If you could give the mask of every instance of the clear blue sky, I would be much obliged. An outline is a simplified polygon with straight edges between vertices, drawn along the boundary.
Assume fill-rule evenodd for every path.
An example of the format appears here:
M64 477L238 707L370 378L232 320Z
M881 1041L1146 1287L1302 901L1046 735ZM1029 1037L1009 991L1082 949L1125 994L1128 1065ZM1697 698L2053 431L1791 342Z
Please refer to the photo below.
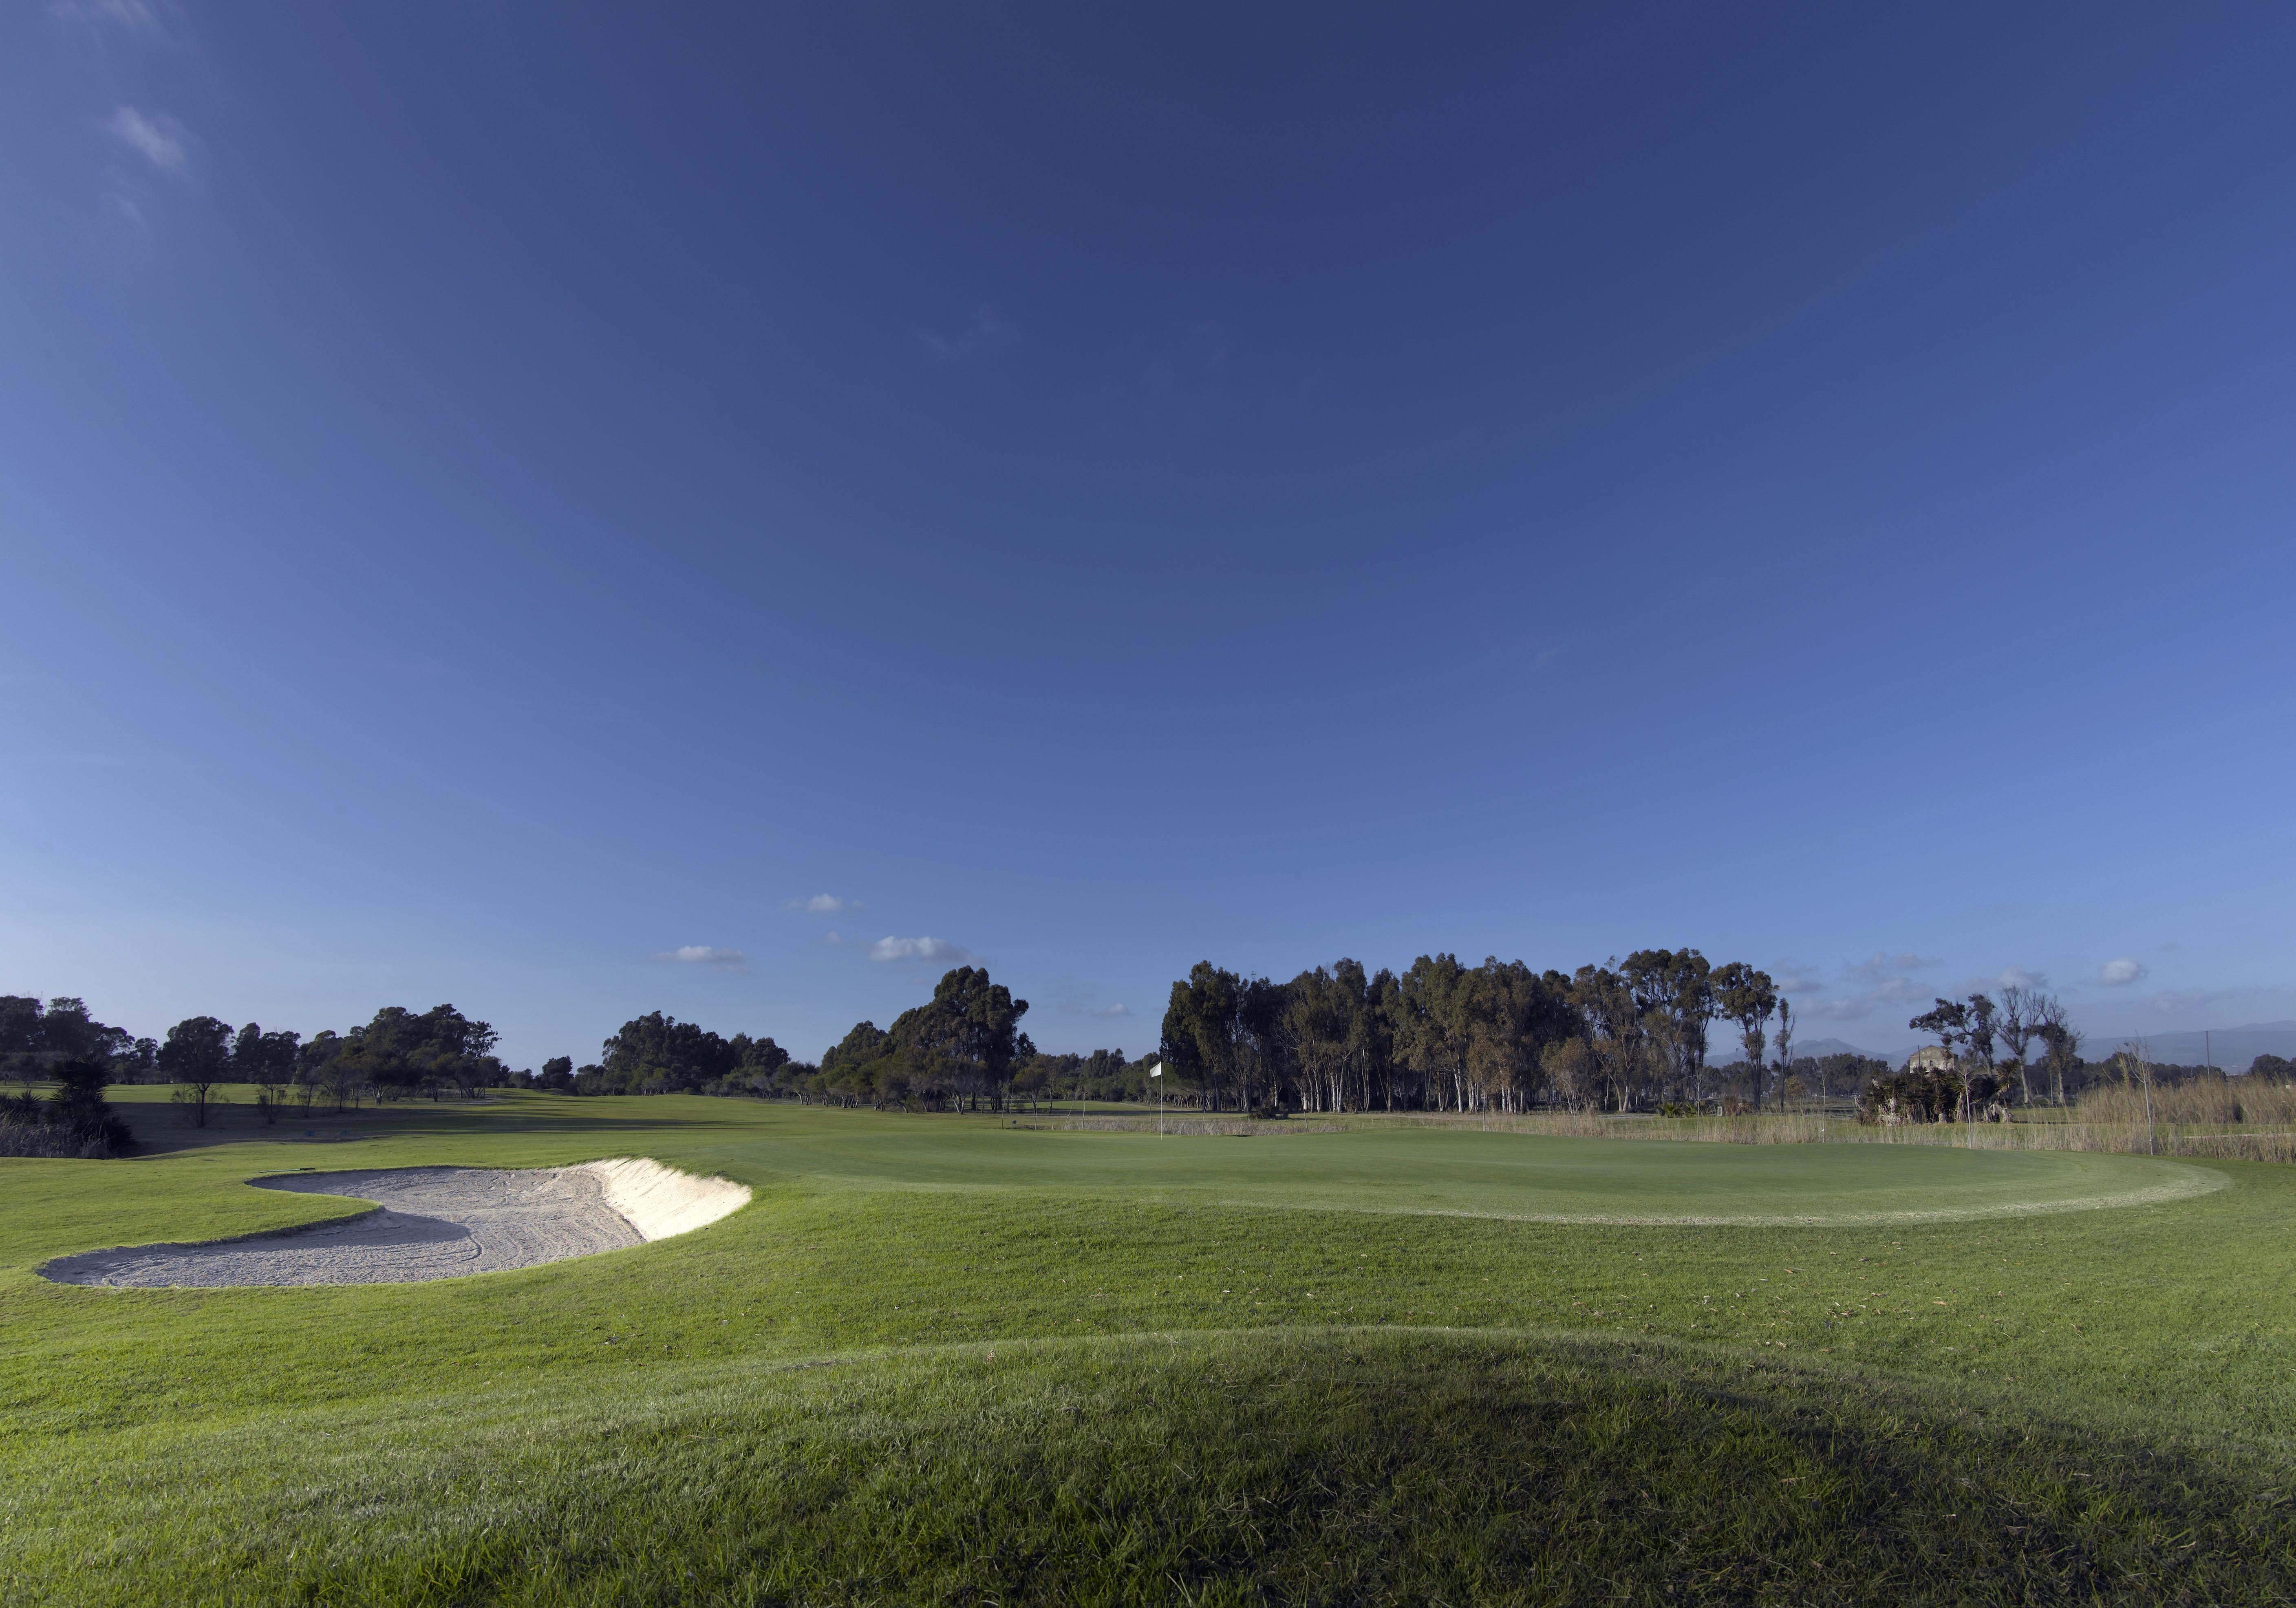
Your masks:
M1168 983L1200 957L1279 976L1344 955L1397 966L1431 948L1564 967L1653 943L1766 964L1790 980L1811 1034L1888 1046L1928 995L2020 970L2060 988L2094 1033L2295 1017L2296 8L2277 4L1521 7L294 5L60 0L0 18L0 991L84 994L100 1017L149 1033L193 1012L308 1030L447 1000L497 1023L513 1065L574 1054L647 1008L818 1052L860 1016L888 1021L964 952L1036 1004L1025 1024L1046 1048L1151 1047Z

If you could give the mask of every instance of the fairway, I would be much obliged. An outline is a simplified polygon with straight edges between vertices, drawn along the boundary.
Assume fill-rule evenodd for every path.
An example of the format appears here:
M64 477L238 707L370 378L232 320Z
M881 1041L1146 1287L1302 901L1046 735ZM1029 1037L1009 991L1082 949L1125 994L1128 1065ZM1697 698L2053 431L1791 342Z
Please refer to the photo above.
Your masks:
M2233 1601L2296 1554L2276 1492L2296 1485L2296 1285L2278 1249L2296 1192L2285 1168L1918 1146L1689 1144L1404 1128L1221 1138L1030 1129L998 1117L906 1116L685 1097L576 1099L521 1094L482 1104L398 1107L318 1125L184 1133L184 1147L127 1161L0 1161L0 1510L8 1523L4 1601L814 1602L1711 1600L1963 1601L1967 1570L2015 1584L1999 1600L2151 1601L2169 1568ZM549 1167L633 1154L751 1187L753 1203L693 1233L539 1267L404 1284L167 1290L62 1286L36 1273L48 1258L134 1243L216 1238L357 1213L356 1200L250 1186L269 1174L414 1167Z
M1260 1207L1470 1215L1562 1223L1824 1225L1900 1223L2147 1203L2205 1193L2224 1185L2220 1173L2150 1158L2059 1153L1965 1151L1933 1145L1735 1145L1582 1139L1420 1129L1212 1137L1003 1128L856 1114L827 1128L796 1123L761 1130L746 1160L787 1177L858 1186L1029 1189L1167 1199L1208 1198Z

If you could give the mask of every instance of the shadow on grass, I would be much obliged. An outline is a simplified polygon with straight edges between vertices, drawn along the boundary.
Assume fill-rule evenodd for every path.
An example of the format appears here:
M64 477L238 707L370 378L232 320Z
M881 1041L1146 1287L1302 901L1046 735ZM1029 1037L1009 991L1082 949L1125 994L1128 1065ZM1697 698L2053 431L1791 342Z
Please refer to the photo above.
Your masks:
M28 1530L71 1586L152 1588L201 1579L255 1600L423 1603L2131 1603L2283 1600L2296 1578L2296 1519L2234 1459L1966 1407L1923 1385L1826 1375L1732 1355L1590 1338L1380 1329L1007 1341L633 1377L609 1399L527 1383L488 1398L409 1399L330 1412L324 1441L297 1420L181 1443L110 1469L169 1524L87 1546L70 1528L103 1520L98 1491L54 1493L71 1520Z
M457 1137L545 1132L572 1136L727 1129L726 1112L658 1108L627 1109L619 1101L604 1110L594 1100L558 1099L545 1104L526 1098L373 1105L352 1110L282 1108L269 1122L251 1103L234 1100L210 1104L205 1127L198 1124L193 1106L170 1101L165 1090L137 1087L144 1098L120 1098L121 1090L111 1091L114 1108L134 1132L138 1158L249 1142L319 1144L383 1137Z

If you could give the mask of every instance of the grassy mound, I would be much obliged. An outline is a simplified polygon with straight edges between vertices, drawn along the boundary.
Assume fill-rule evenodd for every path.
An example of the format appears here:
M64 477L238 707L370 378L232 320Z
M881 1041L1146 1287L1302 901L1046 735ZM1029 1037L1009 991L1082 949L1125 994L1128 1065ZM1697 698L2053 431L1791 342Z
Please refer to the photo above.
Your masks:
M1911 1603L2282 1600L2296 1579L2296 1522L2237 1464L2047 1426L1905 1387L1642 1343L1384 1330L1203 1334L976 1346L788 1365L684 1369L611 1403L566 1391L406 1396L184 1436L121 1432L97 1438L56 1522L15 1538L12 1585L91 1601L707 1603L1710 1602Z
M2210 1192L2099 1210L2000 1212L2012 1198L2143 1195L2161 1177L2140 1158L2075 1156L2076 1172L2028 1172L2015 1154L1666 1145L1435 1133L1238 1139L1015 1132L995 1121L812 1112L704 1101L527 1100L350 1118L308 1140L248 1127L135 1162L0 1161L0 1600L13 1602L1268 1602L2259 1601L2287 1596L2296 1450L2296 1290L2284 1275L2296 1169L2246 1162L2201 1166ZM108 1244L241 1234L358 1208L244 1185L299 1166L554 1165L633 1153L755 1186L754 1204L701 1232L542 1268L414 1285L180 1291L78 1289L39 1278L44 1259ZM1571 1179L1581 1201L1750 1205L1839 1190L1953 1217L1807 1221L1547 1221L1533 1210L1428 1210L1428 1194L1522 1207Z

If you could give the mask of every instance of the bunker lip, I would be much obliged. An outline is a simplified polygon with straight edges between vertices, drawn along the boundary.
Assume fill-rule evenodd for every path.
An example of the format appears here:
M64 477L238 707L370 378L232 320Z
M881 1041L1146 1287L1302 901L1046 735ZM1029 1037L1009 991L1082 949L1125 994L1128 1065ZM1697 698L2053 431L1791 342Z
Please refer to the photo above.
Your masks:
M624 1157L555 1169L512 1169L439 1167L276 1175L248 1180L255 1187L369 1200L374 1209L346 1218L226 1240L96 1251L53 1259L38 1271L56 1283L119 1287L231 1287L419 1282L535 1266L671 1237L716 1221L750 1201L750 1188L728 1180L687 1174L648 1159Z

